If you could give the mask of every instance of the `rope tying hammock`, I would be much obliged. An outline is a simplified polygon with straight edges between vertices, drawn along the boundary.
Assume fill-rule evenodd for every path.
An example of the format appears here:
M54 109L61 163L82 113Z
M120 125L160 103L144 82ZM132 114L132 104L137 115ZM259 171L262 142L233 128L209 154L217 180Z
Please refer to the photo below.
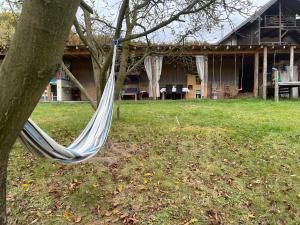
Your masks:
M114 39L114 44L112 64L111 71L108 79L101 99L97 109L89 123L78 138L69 146L65 147L57 143L40 128L30 119L26 123L19 137L22 143L33 153L39 156L66 164L75 164L86 160L92 157L99 152L101 148L104 144L108 136L111 124L113 112L114 93L115 85L115 63L119 41Z

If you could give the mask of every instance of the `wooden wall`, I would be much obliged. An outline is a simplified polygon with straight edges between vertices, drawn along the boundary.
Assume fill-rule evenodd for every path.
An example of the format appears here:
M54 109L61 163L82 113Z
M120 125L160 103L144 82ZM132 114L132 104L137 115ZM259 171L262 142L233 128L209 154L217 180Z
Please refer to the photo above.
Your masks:
M182 64L173 63L165 62L163 65L162 73L160 81L160 87L165 87L165 86L170 84L171 85L184 84L182 85L187 86L187 76L186 76L188 73Z
M169 84L172 85L182 84L185 88L187 85L187 74L193 74L197 73L196 68L193 69L189 68L182 63L177 63L172 60L165 57L163 63L162 72L160 80L160 88L162 88ZM149 89L148 87L148 83L149 83L147 75L144 69L142 69L140 75L140 84L139 82L138 88L142 91L147 91L147 93Z
M215 82L219 90L221 90L219 94L218 93L218 98L224 98L224 86L228 85L232 88L232 92L236 91L239 86L239 77L241 61L241 57L239 55L237 58L237 73L236 77L237 81L235 87L234 62L234 56L223 56L222 77L222 83L220 88L220 55L215 55L215 62L214 66L215 70L215 78L213 81L213 63L212 56L208 56L208 97L211 97L212 91L211 86ZM160 88L164 87L168 84L174 85L178 84L182 84L187 88L187 74L197 74L196 64L193 67L193 61L190 61L188 66L183 62L179 62L177 63L173 60L165 58L163 64L162 73L160 83ZM90 59L86 58L82 58L78 59L72 59L72 66L71 70L76 77L83 85L88 91L91 96L96 100L96 91L93 78L92 67ZM141 69L140 74L139 83L133 84L128 84L124 87L137 87L141 91L148 91L148 78L144 69ZM254 67L254 56L248 56L248 60L244 62L250 66ZM83 101L87 99L83 96L81 96ZM254 79L254 75L252 75L251 80Z
M216 55L215 58L214 69L215 67L215 79L213 79L213 57L209 55L208 62L208 97L211 97L212 93L212 86L215 81L219 91L221 90L218 94L218 98L224 98L224 88L226 85L230 86L232 92L238 95L239 81L239 75L241 71L241 55L237 57L237 73L235 78L235 71L234 66L235 60L234 56L223 56L222 77L221 88L220 85L220 55ZM185 65L182 61L177 63L167 58L163 63L162 73L160 81L160 88L164 87L168 84L174 85L178 84L182 84L187 88L187 74L193 74L197 75L196 65L192 66L190 65L194 62L189 62L189 66ZM148 79L145 71L143 69L141 72L139 85L136 85L141 91L148 91ZM245 65L245 74L248 66L254 69L254 56L245 57L244 61ZM250 76L251 84L254 79L254 71L251 71ZM129 87L135 86L133 84Z
M212 87L214 83L217 87L218 93L218 98L224 98L224 89L225 85L229 85L231 90L235 96L237 94L237 90L235 89L239 88L235 86L235 71L234 67L235 65L235 61L234 56L223 56L223 63L222 70L221 83L220 80L220 69L221 59L220 55L216 56L215 57L214 63L213 62L213 58L211 55L208 59L208 96L212 96ZM237 68L236 81L237 85L238 85L240 66L241 61L238 57L237 60ZM214 77L213 74L213 64L214 64Z
M95 99L96 101L96 90L93 76L92 65L91 60L88 58L81 58L77 59L73 59L71 62L71 71L79 81L87 90L91 97ZM84 95L81 94L81 99L83 100L87 100Z

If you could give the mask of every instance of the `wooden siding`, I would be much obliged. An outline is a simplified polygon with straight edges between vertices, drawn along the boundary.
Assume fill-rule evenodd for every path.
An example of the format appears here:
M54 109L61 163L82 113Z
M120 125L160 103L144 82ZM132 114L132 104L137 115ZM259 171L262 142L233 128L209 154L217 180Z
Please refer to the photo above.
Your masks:
M73 59L71 63L72 65L71 71L79 81L87 90L90 95L93 99L96 99L96 90L93 76L92 65L91 60L88 58L79 58L77 59ZM83 100L87 100L85 96L81 94L81 99Z

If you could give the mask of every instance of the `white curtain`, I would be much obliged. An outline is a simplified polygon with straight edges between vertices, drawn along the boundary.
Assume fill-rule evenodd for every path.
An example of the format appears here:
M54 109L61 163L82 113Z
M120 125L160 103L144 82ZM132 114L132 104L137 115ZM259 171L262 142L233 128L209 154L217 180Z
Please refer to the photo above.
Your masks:
M156 73L156 97L160 97L160 88L159 83L162 71L163 57L164 56L155 56L154 58Z
M205 56L196 56L196 63L198 75L201 81L201 97L204 97L204 81L205 67L204 62L205 64Z
M152 57L148 56L144 59L144 64L146 72L148 77L149 83L149 97L153 97L152 90L152 79L153 75L152 70Z

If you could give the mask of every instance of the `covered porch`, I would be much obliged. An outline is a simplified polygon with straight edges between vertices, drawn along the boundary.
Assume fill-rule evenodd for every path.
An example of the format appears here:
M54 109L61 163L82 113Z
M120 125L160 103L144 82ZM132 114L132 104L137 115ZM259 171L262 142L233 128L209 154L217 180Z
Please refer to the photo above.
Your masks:
M296 46L282 45L252 45L236 46L218 45L198 46L187 46L175 53L164 55L154 55L146 58L144 65L137 74L139 82L135 85L129 82L124 86L125 89L130 86L140 93L140 99L203 99L210 98L214 99L235 98L254 98L261 97L265 99L268 97L274 97L274 75L271 69L278 68L281 72L281 77L287 82L299 82L298 64L300 67L300 62L298 59L299 52ZM292 97L298 97L298 87L292 87L293 92Z
M237 98L242 96L253 97L258 97L258 83L259 57L260 46L211 46L213 45L205 46L196 45L194 46L186 46L178 51L170 53L166 55L156 55L150 56L145 59L144 65L136 75L138 76L138 82L135 86L133 83L128 82L124 85L125 90L134 88L140 93L141 99L202 99L211 98L215 99L232 98Z
M156 54L146 57L143 64L128 75L124 83L122 94L123 99L133 100L148 99L206 99L210 98L214 99L235 98L254 98L261 97L265 99L275 97L275 83L273 69L279 70L279 76L283 82L299 82L300 50L296 46L282 45L246 45L238 46L216 45L190 45L178 48L170 45L171 46L154 46L151 50L155 50ZM72 72L83 85L91 96L96 98L96 93L90 56L86 50L78 49L74 47L71 52L73 54L65 54L65 59ZM85 98L75 86L70 84L69 79L61 77L64 79L58 79L56 92L58 101L71 100L86 100ZM131 52L132 58L140 59L143 55L144 51L143 47L137 47L131 46ZM280 97L298 97L299 87L287 85L291 88L289 93L282 94L279 90ZM53 91L48 88L49 93ZM69 82L66 87L66 82Z

